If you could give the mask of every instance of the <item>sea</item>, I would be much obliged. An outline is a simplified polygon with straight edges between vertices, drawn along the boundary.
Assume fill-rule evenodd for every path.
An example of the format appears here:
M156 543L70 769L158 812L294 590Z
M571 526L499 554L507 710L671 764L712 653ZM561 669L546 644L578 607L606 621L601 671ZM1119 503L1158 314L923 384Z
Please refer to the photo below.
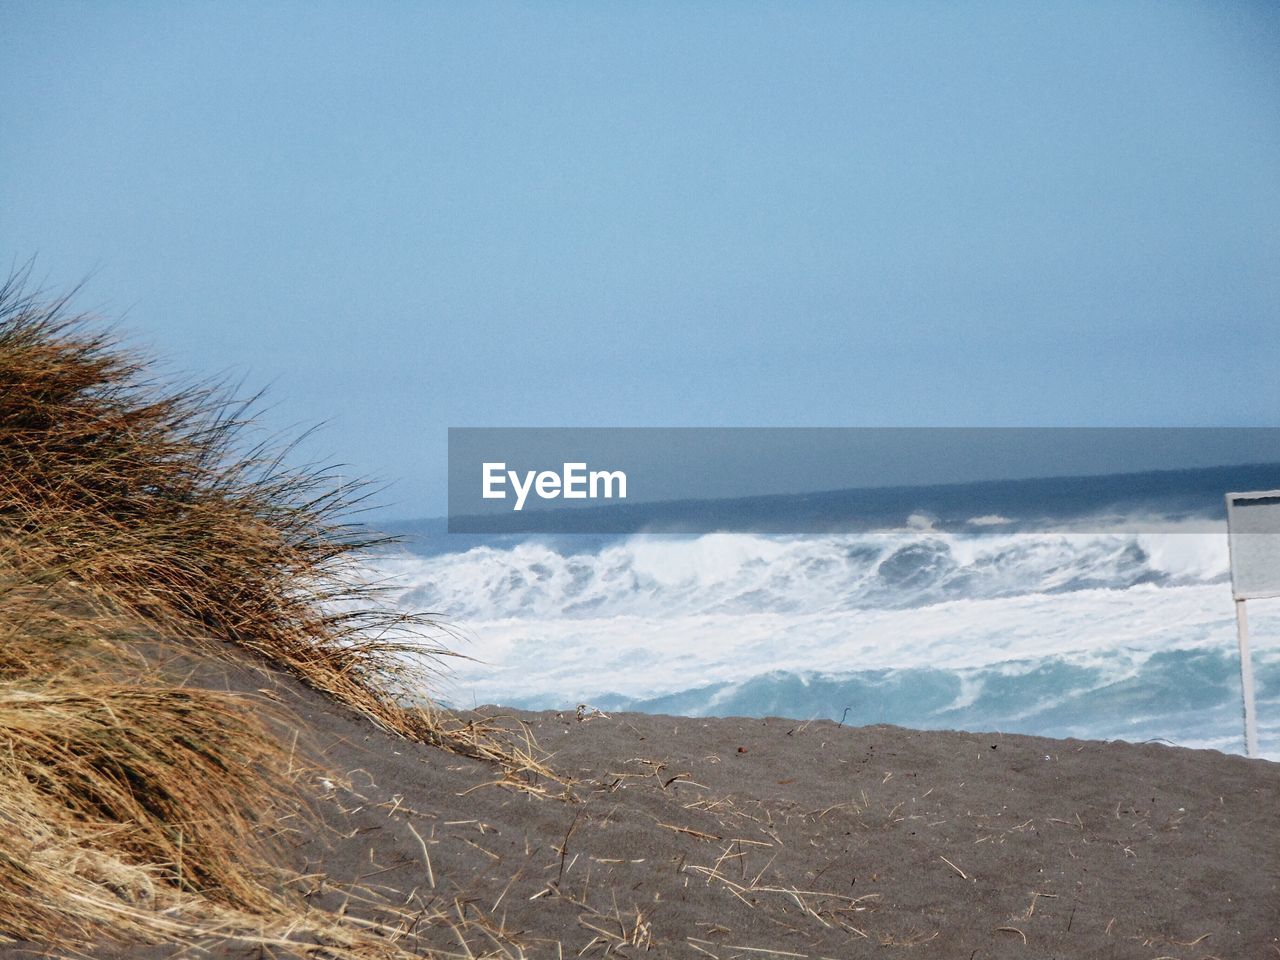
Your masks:
M1280 487L1280 467L1266 464L1114 477L1029 479L1016 483L777 496L706 505L727 529L693 534L665 532L662 505L646 505L635 530L573 533L449 534L444 519L390 524L405 540L375 558L376 575L396 607L434 614L457 652L431 694L456 707L495 705L524 709L637 711L690 716L779 716L807 720L1158 743L1244 753L1240 669L1223 492ZM1249 601L1261 756L1280 761L1280 599ZM788 518L805 517L802 532L786 532ZM671 515L688 516L692 507L682 501Z

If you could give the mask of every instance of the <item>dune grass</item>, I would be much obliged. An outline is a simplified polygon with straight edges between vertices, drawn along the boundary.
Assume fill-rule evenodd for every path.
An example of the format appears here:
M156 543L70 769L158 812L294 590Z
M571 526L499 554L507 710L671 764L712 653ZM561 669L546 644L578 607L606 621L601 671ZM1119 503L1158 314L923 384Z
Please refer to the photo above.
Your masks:
M446 650L430 619L391 611L358 571L368 550L385 542L345 520L364 492L320 470L289 470L269 445L252 445L252 404L236 403L217 385L175 386L158 377L152 365L60 301L26 293L21 276L0 287L0 937L82 948L102 940L194 943L227 938L262 944L307 944L341 957L396 953L396 930L306 908L273 866L275 830L305 808L299 766L283 733L289 721L247 697L193 687L157 671L144 652L158 641L211 658L235 651L266 669L285 671L392 733L497 763L498 781L538 791L552 778L531 744L517 745L500 729L429 706L406 706L406 692L419 693Z
M291 720L281 709L256 698L181 684L154 667L135 646L164 643L157 631L61 576L33 576L10 538L0 537L0 940L27 941L73 951L115 943L225 944L316 951L341 959L406 956L394 916L370 924L308 907L288 874L275 866L279 835L310 817L305 790L318 773L283 740Z
M427 624L377 607L367 588L354 585L349 565L380 540L336 519L359 501L360 489L319 472L289 472L262 446L244 449L249 410L214 387L168 388L150 377L148 365L78 318L67 316L64 302L46 304L22 293L12 281L0 293L0 523L3 530L39 537L47 551L50 570L92 587L146 620L184 637L220 639L247 648L393 729L405 724L383 701L388 676L403 669L405 651L421 660L445 650L389 639Z

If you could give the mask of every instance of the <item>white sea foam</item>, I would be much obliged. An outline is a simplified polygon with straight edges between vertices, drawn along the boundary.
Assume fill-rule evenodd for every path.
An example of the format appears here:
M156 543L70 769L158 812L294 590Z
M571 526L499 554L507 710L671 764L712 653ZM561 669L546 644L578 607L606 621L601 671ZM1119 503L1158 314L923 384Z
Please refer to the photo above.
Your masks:
M1068 594L951 601L906 610L868 609L805 614L772 612L737 614L720 612L661 617L622 614L597 618L506 618L468 622L476 643L471 653L485 662L460 668L459 675L483 701L534 691L566 698L614 693L635 698L649 698L698 685L740 681L771 671L831 673L938 666L957 671L1061 654L1080 662L1086 655L1121 649L1133 654L1234 643L1234 622L1230 600L1218 586L1202 586L1172 589L1094 590Z
M384 558L380 566L402 607L444 611L473 641L466 651L478 661L460 665L446 693L454 702L566 707L581 702L631 705L659 701L661 708L708 714L724 708L840 716L840 696L895 722L984 724L1077 736L1167 736L1166 730L1206 744L1231 743L1234 730L1230 665L1235 639L1225 534L1196 533L1104 534L993 533L965 537L923 528L891 535L631 537L579 552L534 541L429 557L401 554ZM1261 665L1280 664L1280 611L1262 604L1254 616ZM1164 720L1143 719L1147 700L1160 701L1159 683L1178 686L1157 710ZM944 674L934 699L919 694L921 671ZM1213 701L1188 699L1186 684L1213 689ZM892 687L908 670L918 687ZM1263 669L1260 697L1275 696Z
M668 618L698 613L821 612L837 609L920 606L959 598L978 599L1094 588L1127 589L1142 583L1172 584L1222 580L1228 572L1225 534L1039 534L1005 533L963 537L927 530L896 534L769 537L747 534L714 534L686 538L638 536L620 540L592 552L572 552L533 539L505 548L486 547L426 558L404 554L384 559L382 566L393 580L403 602L469 620L515 617L539 619L638 615Z

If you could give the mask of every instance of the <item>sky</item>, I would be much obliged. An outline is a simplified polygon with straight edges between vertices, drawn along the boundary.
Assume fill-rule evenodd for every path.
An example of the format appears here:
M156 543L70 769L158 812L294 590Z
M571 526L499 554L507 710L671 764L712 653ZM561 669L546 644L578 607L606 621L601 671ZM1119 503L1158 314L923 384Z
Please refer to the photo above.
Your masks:
M0 3L0 268L34 262L33 277L53 293L84 282L76 305L99 313L176 369L269 387L269 429L326 424L304 453L387 483L381 515L407 518L444 512L448 426L1275 426L1280 402L1280 5L1265 3L490 3Z

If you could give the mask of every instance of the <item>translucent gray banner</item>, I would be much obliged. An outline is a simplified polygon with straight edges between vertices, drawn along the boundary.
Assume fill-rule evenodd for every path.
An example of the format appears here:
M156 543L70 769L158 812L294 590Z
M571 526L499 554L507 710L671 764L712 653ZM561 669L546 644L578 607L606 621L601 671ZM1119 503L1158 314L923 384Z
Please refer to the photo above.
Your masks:
M979 533L1032 529L1095 531L1223 530L1225 492L1280 488L1280 428L454 428L449 431L449 531L455 533L661 533L754 532L774 534L931 528Z

